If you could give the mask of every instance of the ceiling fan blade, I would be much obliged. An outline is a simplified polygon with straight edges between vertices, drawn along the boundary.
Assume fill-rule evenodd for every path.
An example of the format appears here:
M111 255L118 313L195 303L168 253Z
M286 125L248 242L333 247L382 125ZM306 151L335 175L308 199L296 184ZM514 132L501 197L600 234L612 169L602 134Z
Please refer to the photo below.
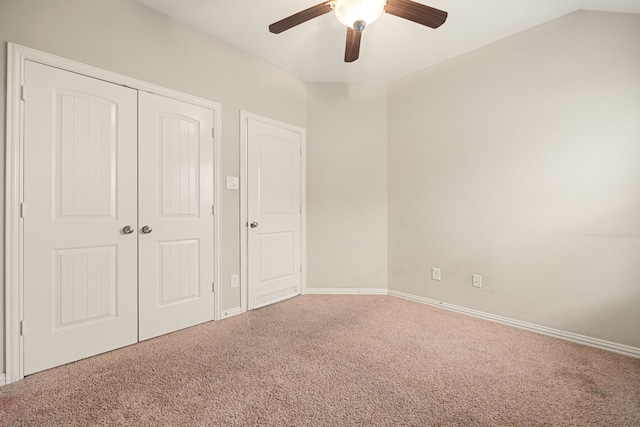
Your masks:
M345 52L345 62L353 62L358 59L359 55L360 46L362 31L358 31L350 27L347 27L346 49Z
M327 1L304 10L274 23L269 26L269 31L275 34L278 34L293 27L312 19L318 17L331 11L332 10L331 1Z
M385 12L432 28L437 28L446 21L448 14L447 12L409 0L388 0L384 8Z

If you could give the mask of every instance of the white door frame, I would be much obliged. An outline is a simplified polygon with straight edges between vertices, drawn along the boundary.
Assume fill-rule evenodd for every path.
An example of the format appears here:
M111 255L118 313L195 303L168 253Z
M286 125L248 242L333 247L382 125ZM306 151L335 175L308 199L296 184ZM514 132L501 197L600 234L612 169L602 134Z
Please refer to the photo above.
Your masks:
M8 43L7 60L6 128L5 213L5 252L4 256L5 270L4 280L5 290L4 298L5 320L5 379L7 384L23 379L23 341L21 337L21 322L23 318L23 282L22 271L23 225L21 219L21 203L23 199L23 136L24 112L22 87L24 82L24 62L28 60L55 67L87 76L211 109L215 113L214 126L214 181L214 270L214 320L220 320L220 193L221 171L220 159L221 123L221 105L215 102L152 84L13 43Z
M248 307L248 223L248 189L247 185L248 171L248 120L252 119L283 128L301 134L301 148L302 149L300 170L301 176L301 231L300 236L302 273L301 274L301 291L303 295L306 291L307 260L306 255L306 157L307 150L306 143L306 129L242 110L240 110L240 134L241 138L240 155L240 231L241 238L240 287L240 297L241 303L240 312L246 312Z

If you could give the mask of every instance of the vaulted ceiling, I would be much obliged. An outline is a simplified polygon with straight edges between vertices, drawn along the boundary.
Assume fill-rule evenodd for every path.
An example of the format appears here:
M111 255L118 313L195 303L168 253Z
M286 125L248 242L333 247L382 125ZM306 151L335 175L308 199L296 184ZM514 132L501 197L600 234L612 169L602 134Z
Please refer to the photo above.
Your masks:
M577 10L591 10L640 14L640 0L414 0L448 12L448 20L439 28L434 30L385 13L363 32L359 59L352 63L344 63L346 28L339 23L333 13L326 14L277 35L267 31L270 24L323 1L317 0L136 0L141 3L200 30L241 50L252 54L309 82L384 82L393 80L486 45Z

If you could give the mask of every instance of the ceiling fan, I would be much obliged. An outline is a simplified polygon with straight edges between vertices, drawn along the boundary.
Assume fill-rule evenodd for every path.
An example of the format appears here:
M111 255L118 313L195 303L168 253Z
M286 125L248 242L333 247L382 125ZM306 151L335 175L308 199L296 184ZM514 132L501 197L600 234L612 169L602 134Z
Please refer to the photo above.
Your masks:
M339 21L347 27L347 32L345 56L345 62L352 62L358 60L362 33L365 28L370 25L384 12L436 29L446 21L448 13L444 11L409 0L330 0L304 10L274 23L269 26L269 31L273 33L278 34L293 27L334 10Z

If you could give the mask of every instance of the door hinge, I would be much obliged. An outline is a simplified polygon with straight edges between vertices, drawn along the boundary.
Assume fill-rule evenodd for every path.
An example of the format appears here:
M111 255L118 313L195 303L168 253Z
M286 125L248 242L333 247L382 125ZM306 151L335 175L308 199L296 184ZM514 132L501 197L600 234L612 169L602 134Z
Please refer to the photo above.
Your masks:
M302 265L300 265L300 273L302 273Z
M26 331L25 330L25 321L23 320L21 321L20 322L20 336L24 336Z
M212 128L212 133L211 135L214 141L215 141L215 128Z
M26 101L25 88L24 84L23 86L22 84L21 89L20 97L22 101Z
M212 205L211 214L214 215L215 215L215 205Z
M215 282L212 282L212 293L215 293Z
M21 202L19 212L20 218L25 218L25 210L26 212L25 203L23 202Z

